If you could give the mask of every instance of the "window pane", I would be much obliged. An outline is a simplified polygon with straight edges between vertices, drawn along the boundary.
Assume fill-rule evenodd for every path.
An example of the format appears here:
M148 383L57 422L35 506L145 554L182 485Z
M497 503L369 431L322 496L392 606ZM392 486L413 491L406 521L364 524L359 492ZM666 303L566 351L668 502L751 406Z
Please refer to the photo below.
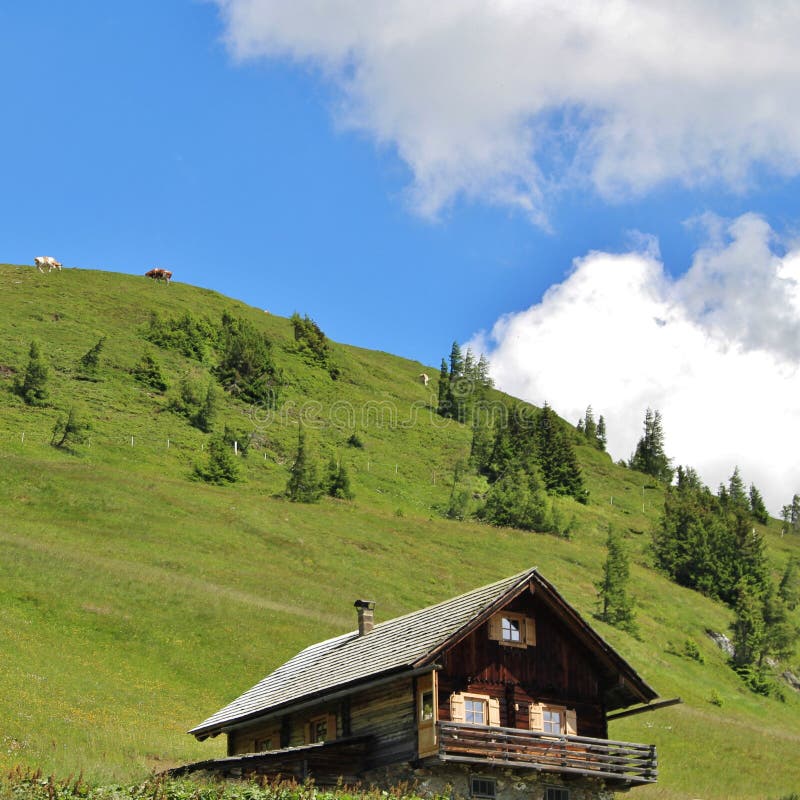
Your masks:
M485 724L486 713L485 713L486 705L484 701L466 699L465 702L465 720L467 723L478 724Z
M560 734L562 731L562 713L559 711L545 709L543 712L543 730L547 733Z
M503 617L501 622L503 641L520 642L521 640L520 621L515 619L511 619Z
M420 719L423 721L429 721L433 719L433 692L423 692L421 700L421 706Z

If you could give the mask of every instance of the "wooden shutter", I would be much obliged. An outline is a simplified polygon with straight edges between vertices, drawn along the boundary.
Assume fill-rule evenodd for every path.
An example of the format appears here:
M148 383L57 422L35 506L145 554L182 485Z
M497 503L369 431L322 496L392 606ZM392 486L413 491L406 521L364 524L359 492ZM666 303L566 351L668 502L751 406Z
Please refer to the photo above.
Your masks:
M304 740L305 744L311 744L311 723L307 721L304 725Z
M326 741L333 740L337 738L337 717L335 713L327 714L326 728L327 726L326 737Z
M488 725L500 727L500 706L499 699L495 698L489 698L488 703Z
M566 735L577 735L577 717L575 709L567 709L565 714L566 726Z
M489 619L489 640L502 641L502 614L497 614Z
M465 722L465 704L463 694L452 694L450 700L451 722Z
M533 731L543 731L543 708L541 703L531 703L529 710L529 728Z
M525 642L527 646L536 646L536 631L535 620L532 618L526 617L524 621L525 629Z

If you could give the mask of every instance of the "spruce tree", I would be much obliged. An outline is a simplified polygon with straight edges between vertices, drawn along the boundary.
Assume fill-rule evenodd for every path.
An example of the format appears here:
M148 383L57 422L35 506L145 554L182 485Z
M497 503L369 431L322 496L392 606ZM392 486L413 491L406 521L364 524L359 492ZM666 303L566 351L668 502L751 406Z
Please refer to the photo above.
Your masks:
M340 499L348 500L352 500L355 496L350 484L349 476L343 463L332 456L329 462L326 486L326 491L329 496Z
M154 356L149 351L145 351L139 361L132 370L133 376L140 382L146 386L160 392L166 391L168 386L160 367Z
M754 586L749 580L743 579L736 585L736 598L734 607L735 619L733 626L733 645L734 649L733 662L735 666L741 670L754 665L758 662L765 642L765 629L761 593L758 587Z
M584 428L583 432L586 439L593 445L596 443L597 429L597 424L594 418L593 410L591 405L589 405L586 410L584 421Z
M452 398L450 384L450 379L446 360L443 358L441 364L438 387L438 396L437 413L442 416L449 417L452 415Z
M219 392L213 382L209 382L203 401L191 418L192 424L200 430L207 433L213 429L219 406Z
M668 484L672 479L673 471L670 465L670 460L664 452L664 437L660 413L657 409L654 413L649 407L645 413L644 434L638 443L636 449L629 462L630 468L650 475Z
M605 452L607 444L606 425L603 415L600 415L597 423L596 442L597 446L600 450Z
M759 490L751 483L749 490L749 503L751 514L756 521L762 524L767 524L769 520L769 515Z
M601 580L595 585L598 592L599 604L598 618L632 634L636 634L637 630L635 619L634 603L627 590L630 572L628 556L623 543L622 536L617 532L609 530L606 543L607 557L604 563Z
M286 494L292 502L314 503L318 501L322 493L322 489L317 474L317 466L307 453L305 432L301 426L298 432L298 444L296 454L290 471L290 475L286 489Z
M789 610L794 611L800 603L800 570L797 558L790 558L787 564L781 579L778 590L779 595Z
M581 502L586 502L587 496L577 459L564 426L546 402L540 412L536 415L534 429L536 459L541 469L545 486L548 492L564 495L569 495Z
M46 406L48 395L47 384L49 373L47 365L42 355L38 341L34 340L30 342L28 363L22 380L15 383L15 391L23 399L26 404L34 406Z
M97 343L84 354L79 361L79 377L87 380L91 380L95 379L99 365L100 355L105 344L106 337L104 336L99 339Z
M458 343L454 341L451 348L449 367L449 375L452 380L463 375L464 361L461 349Z

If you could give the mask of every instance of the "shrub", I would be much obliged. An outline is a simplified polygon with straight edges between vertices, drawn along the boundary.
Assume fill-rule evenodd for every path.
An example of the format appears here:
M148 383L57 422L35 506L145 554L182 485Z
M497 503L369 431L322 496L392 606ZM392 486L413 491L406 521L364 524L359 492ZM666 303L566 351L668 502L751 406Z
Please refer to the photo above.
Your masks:
M232 447L225 440L224 435L218 435L210 438L208 450L208 460L205 467L196 465L193 473L195 477L209 483L220 485L236 482L239 478L238 469Z
M167 391L168 385L161 371L160 366L153 355L149 352L145 351L140 360L133 368L131 372L135 379L146 386L160 392Z

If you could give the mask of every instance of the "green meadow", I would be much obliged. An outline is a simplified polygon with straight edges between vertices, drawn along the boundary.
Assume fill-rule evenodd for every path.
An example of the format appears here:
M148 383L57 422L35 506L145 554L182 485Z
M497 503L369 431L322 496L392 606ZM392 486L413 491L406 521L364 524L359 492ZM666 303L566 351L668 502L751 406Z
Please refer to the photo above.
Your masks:
M745 687L705 631L728 633L733 614L725 606L671 583L652 568L650 533L663 505L663 488L587 445L576 447L590 496L586 506L567 498L554 500L563 519L571 520L569 539L444 519L440 510L448 502L455 465L469 456L470 430L435 416L437 367L355 347L332 344L338 380L297 352L290 322L207 290L179 283L168 286L141 277L77 269L43 275L31 267L0 264L0 772L20 766L63 777L80 774L91 783L135 782L170 766L224 754L222 740L199 743L185 733L306 645L355 627L354 598L375 599L377 621L416 609L535 565L664 698L681 697L683 704L611 723L612 738L658 745L659 783L632 791L637 798L777 798L800 789L800 694L784 685L783 698L758 696ZM249 320L269 337L284 381L279 409L257 408L225 395L217 425L236 429L247 452L236 457L241 481L224 487L193 480L194 465L205 463L209 438L169 408L182 376L209 381L210 365L148 343L143 336L153 311L169 318L189 312L218 322L223 311ZM631 593L637 598L638 639L592 618L609 526L622 532L632 559ZM352 502L323 498L318 504L292 504L282 497L301 422L322 469L332 456L346 464L356 496ZM11 389L24 371L32 339L38 340L50 369L47 406L30 408ZM92 423L88 440L70 452L50 446L54 423L73 405ZM771 520L765 531L774 578L800 550L800 542ZM147 350L156 358L170 387L163 393L135 381L131 370ZM80 380L78 361L104 335L106 339L96 379ZM683 655L687 640L696 644L700 659ZM432 378L426 389L418 378L423 370ZM477 494L485 487L474 477L471 488ZM347 442L356 433L362 448Z

